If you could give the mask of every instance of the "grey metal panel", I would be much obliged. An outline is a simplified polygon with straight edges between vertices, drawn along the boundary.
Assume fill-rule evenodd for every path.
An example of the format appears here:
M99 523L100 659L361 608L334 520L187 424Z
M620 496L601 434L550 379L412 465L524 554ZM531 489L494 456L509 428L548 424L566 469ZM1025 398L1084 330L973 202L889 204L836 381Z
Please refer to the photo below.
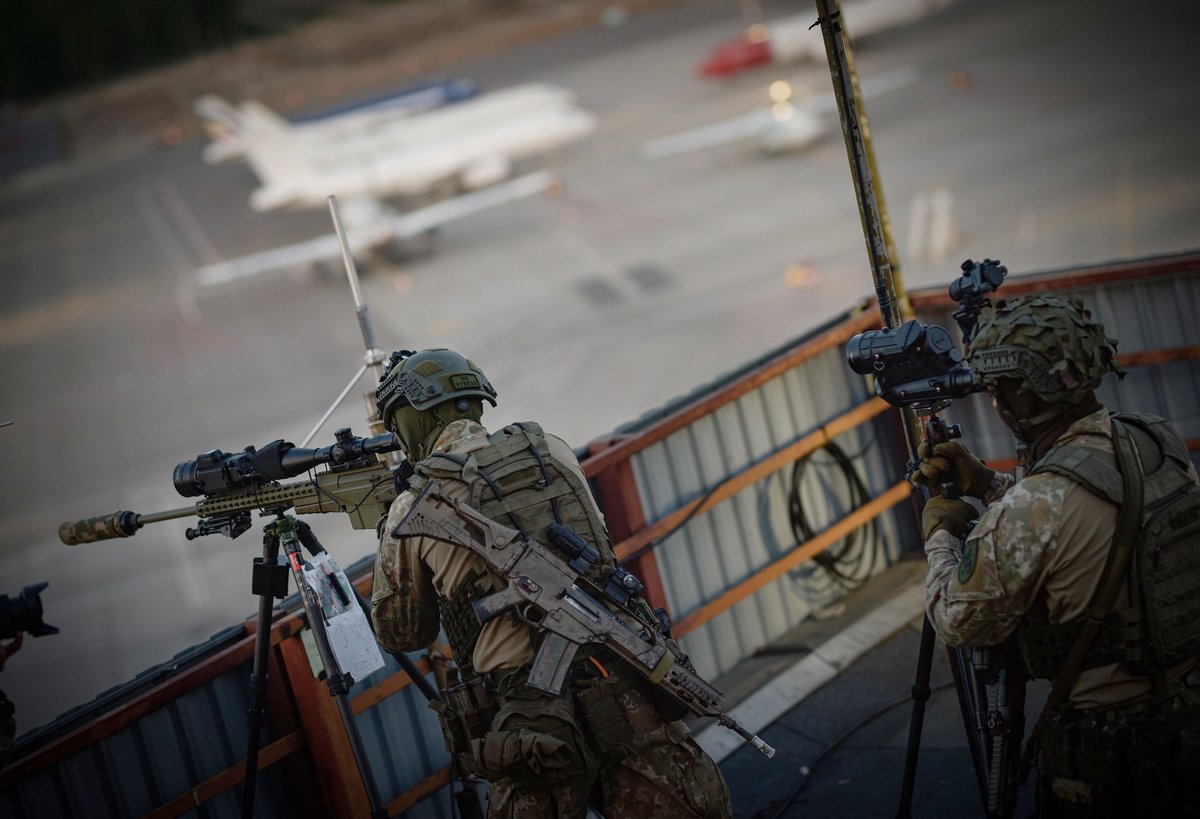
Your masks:
M869 398L865 382L846 368L841 349L833 348L773 378L634 456L632 463L647 520L658 520ZM770 564L798 544L787 513L793 468L789 465L685 523L655 549L669 607L676 618L691 613ZM708 676L722 672L774 639L818 608L829 605L844 593L840 584L808 565L778 579L683 637L683 644L699 670ZM806 506L823 513L836 506L837 514L813 514L813 530L819 531L851 509L848 485L819 474L823 468L814 454L800 497ZM847 455L855 455L854 468L873 497L894 482L881 453L871 451L871 434L855 431L839 437L837 443ZM900 552L891 521L884 518L876 528L874 542L867 544L865 565L873 572L880 571Z
M355 722L368 757L377 786L386 804L450 763L435 713L427 705L427 700L415 685L409 685L356 716ZM411 809L409 816L445 816L448 804L448 789L443 789L446 798L432 797ZM399 663L385 654L385 667L357 684L353 693L370 688L388 678L400 669Z
M152 798L148 779L141 770L141 764L133 764L143 751L136 740L132 728L126 727L96 745L104 758L105 767L111 777L110 781L118 803L128 815L143 815L158 806L159 802Z

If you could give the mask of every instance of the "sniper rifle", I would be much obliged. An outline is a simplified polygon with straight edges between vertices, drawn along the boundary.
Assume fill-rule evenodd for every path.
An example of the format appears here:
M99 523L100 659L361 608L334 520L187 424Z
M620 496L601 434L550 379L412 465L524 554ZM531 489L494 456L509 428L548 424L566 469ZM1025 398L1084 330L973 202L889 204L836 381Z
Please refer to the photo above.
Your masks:
M243 452L228 454L216 449L176 465L173 480L176 489L183 497L205 496L192 506L145 514L121 511L62 524L59 528L59 539L68 546L133 535L145 524L195 515L201 519L185 532L188 539L219 533L234 539L251 527L251 512L258 510L265 516L274 516L294 507L296 514L346 512L354 529L374 528L397 494L397 481L404 467L391 467L376 455L401 448L392 432L367 438L354 437L349 428L337 430L334 444L316 449L298 447L279 439L260 449L248 445ZM279 483L327 463L330 468L302 481Z

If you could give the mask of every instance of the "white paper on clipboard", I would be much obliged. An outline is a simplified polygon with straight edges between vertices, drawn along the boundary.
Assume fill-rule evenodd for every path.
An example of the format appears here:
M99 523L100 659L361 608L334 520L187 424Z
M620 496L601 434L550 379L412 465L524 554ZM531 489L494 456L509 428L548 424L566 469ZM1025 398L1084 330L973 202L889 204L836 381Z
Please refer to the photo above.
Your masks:
M385 665L371 626L359 605L349 580L328 553L323 552L311 558L303 573L307 584L313 589L320 604L330 647L341 671L350 674L354 680L359 681Z

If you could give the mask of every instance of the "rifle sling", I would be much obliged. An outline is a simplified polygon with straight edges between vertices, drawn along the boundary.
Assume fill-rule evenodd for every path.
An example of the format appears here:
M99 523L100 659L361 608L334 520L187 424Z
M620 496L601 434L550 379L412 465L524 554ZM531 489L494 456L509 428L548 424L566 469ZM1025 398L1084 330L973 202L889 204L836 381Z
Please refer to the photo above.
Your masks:
M1041 712L1021 759L1022 781L1034 764L1042 736L1045 717L1059 707L1065 700L1076 681L1086 654L1101 627L1103 619L1112 608L1127 573L1135 549L1142 516L1144 480L1136 447L1123 423L1113 417L1113 441L1117 465L1121 475L1124 501L1119 509L1115 536L1102 576L1087 610L1081 630L1064 665L1055 679L1049 696Z

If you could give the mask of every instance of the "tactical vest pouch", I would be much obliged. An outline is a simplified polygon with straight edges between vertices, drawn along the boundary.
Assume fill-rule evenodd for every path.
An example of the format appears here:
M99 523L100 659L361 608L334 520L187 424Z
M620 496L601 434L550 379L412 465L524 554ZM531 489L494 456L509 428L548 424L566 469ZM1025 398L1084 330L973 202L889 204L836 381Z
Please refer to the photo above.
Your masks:
M1018 632L1018 644L1028 670L1035 679L1051 679L1057 674L1082 629L1082 621L1054 625L1043 617L1028 616ZM1134 609L1111 611L1105 616L1095 640L1085 655L1081 668L1087 669L1118 662L1137 663L1143 661L1145 645L1142 640L1142 624L1141 611Z
M447 750L454 757L461 768L477 775L481 773L475 750L486 734L498 711L498 705L491 696L482 677L476 676L466 683L454 686L443 692L444 702L430 701L429 705L437 714Z
M1147 666L1165 669L1189 659L1200 657L1200 489L1194 487L1154 510L1144 530L1137 565L1138 580L1143 593L1142 605L1147 611Z
M594 741L601 755L606 757L621 750L635 737L619 698L622 688L620 679L615 675L588 680L573 689L582 708L589 735Z
M444 692L447 708L454 713L461 728L461 733L468 741L485 735L498 710L498 706L489 693L484 678L479 675L466 682L450 688Z
M495 590L495 582L485 571L479 570L462 582L449 597L442 597L438 600L440 620L453 656L464 678L473 676L473 651L483 627L472 605L473 602L486 596Z

